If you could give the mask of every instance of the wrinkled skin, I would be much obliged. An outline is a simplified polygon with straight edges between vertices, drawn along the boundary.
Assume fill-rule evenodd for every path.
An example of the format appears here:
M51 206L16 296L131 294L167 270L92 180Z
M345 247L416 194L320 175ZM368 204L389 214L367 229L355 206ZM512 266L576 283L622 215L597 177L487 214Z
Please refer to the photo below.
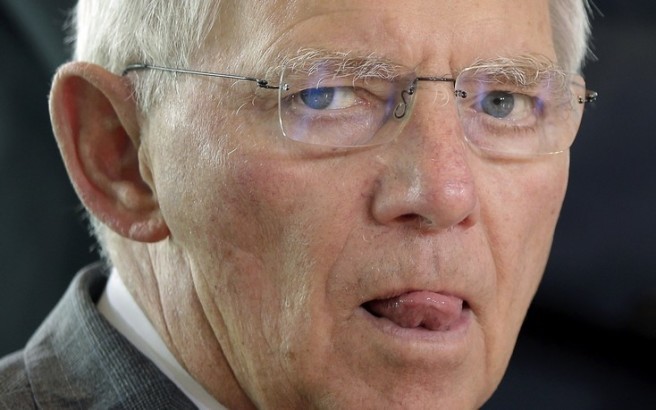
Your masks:
M116 257L118 269L180 362L218 399L233 408L477 408L492 394L504 372L526 311L542 276L566 186L569 153L521 161L500 161L480 157L463 140L454 105L437 102L435 97L447 84L422 84L412 118L398 138L383 146L347 151L317 151L283 140L272 117L276 113L251 103L241 91L197 78L184 78L170 99L162 102L141 125L140 167L154 193L169 234L166 240L148 245L116 241L114 254L132 252L141 262ZM261 75L281 57L305 47L375 53L427 75L451 74L481 58L537 54L555 60L547 1L502 0L480 1L301 1L272 3L253 12L248 1L234 7L232 24L216 26L203 51L205 58L196 68ZM384 331L361 304L411 290L426 290L462 298L469 316L461 331L429 337L425 333ZM158 292L146 292L157 282Z

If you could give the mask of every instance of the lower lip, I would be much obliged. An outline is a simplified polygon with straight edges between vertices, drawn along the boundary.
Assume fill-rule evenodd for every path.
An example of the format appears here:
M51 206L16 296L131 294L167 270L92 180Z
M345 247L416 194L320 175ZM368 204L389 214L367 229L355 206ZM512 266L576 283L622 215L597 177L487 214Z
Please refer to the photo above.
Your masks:
M450 346L454 348L464 343L471 326L472 318L472 314L471 309L467 308L463 309L460 318L447 330L435 331L426 329L422 327L414 328L407 328L401 327L388 319L375 316L365 309L360 306L360 312L368 322L381 332L387 335L402 341L416 343L427 343L437 345L448 349Z

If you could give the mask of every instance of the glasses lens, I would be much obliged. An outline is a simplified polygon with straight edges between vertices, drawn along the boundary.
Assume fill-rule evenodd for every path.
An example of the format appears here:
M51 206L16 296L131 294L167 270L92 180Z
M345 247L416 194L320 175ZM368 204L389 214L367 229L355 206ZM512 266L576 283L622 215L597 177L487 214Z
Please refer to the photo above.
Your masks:
M405 92L412 84L413 79L406 75L395 75L388 78L345 73L343 68L327 65L314 65L311 70L297 70L287 69L282 72L279 100L279 114L282 131L286 137L296 141L312 144L335 147L357 147L381 144L390 140L398 133L405 118L409 117L411 98Z
M514 157L521 157L562 152L570 147L575 137L581 118L584 106L578 102L578 97L586 94L583 80L580 76L567 74L556 70L525 71L520 68L479 68L473 67L462 72L455 83L458 109L466 139L473 145L487 154Z

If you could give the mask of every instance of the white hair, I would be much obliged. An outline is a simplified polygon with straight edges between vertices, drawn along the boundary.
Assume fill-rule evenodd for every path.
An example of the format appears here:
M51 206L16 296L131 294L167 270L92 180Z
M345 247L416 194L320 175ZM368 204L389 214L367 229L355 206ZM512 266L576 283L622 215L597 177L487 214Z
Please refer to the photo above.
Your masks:
M186 67L194 56L201 48L218 15L219 0L186 0L182 1L134 0L80 0L74 10L73 23L74 59L80 61L88 61L102 66L119 75L128 64L139 62L155 62L176 67ZM167 76L153 75L143 76L135 91L141 108L145 112L162 94L167 88Z
M182 1L134 0L80 0L74 11L72 22L75 60L96 63L117 74L121 73L127 65L138 62L144 62L177 67L188 67L192 59L203 57L198 55L210 31L218 19L220 0L186 0ZM549 0L550 13L554 44L559 66L568 71L580 71L588 54L588 41L590 33L588 0ZM135 84L135 93L141 112L146 113L173 85L175 80L172 76L153 71L145 76L139 76ZM96 235L103 246L104 227L92 217L91 221Z
M581 70L589 53L590 22L589 18L590 4L587 0L550 0L549 4L550 8L550 14L554 45L559 65L564 69L568 71L577 72Z

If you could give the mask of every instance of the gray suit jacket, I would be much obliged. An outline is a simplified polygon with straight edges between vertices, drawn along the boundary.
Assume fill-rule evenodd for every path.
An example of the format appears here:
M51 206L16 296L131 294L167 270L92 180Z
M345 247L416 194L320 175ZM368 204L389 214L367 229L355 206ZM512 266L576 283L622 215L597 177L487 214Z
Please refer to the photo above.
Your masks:
M98 264L85 269L78 274L60 302L28 342L24 349L0 360L0 409L69 409L191 409L196 408L176 386L161 373L153 363L139 352L103 318L96 308L95 302L100 296L107 280L107 271Z

